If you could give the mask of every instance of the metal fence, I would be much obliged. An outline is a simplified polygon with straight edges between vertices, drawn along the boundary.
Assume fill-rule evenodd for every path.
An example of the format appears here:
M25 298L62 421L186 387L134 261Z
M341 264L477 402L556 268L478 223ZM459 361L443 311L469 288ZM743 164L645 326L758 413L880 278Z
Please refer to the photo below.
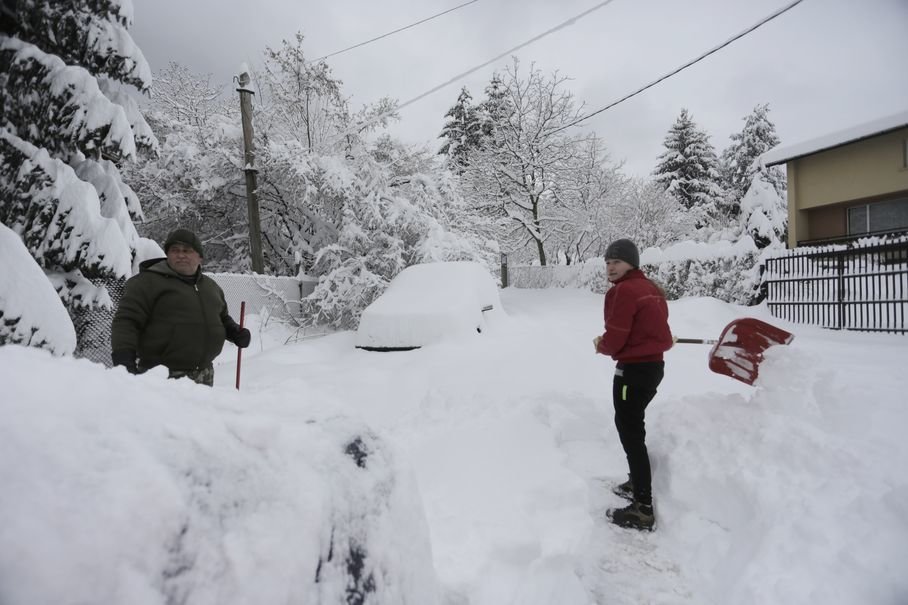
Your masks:
M313 292L316 282L292 277L258 275L254 274L205 273L219 284L224 292L230 315L238 322L240 317L240 303L246 301L246 313L264 315L281 320L297 321L303 319L301 299ZM77 336L76 356L109 366L111 362L110 336L113 317L124 290L126 280L115 280L100 284L107 287L112 303L111 307L76 311L72 317Z
M797 323L812 324L828 328L876 332L908 333L908 238L900 238L805 249L799 248L765 261L763 281L766 288L768 308L774 316Z
M569 265L528 266L522 265L511 265L502 275L502 284L507 283L510 287L532 289L555 288L582 288L601 293L608 288L604 259L591 259L590 261Z
M241 302L246 301L246 313L264 314L282 319L295 320L302 318L301 300L313 292L317 282L313 280L302 280L294 277L268 276L256 274L214 273L208 275L217 282L224 292L230 315L239 321Z

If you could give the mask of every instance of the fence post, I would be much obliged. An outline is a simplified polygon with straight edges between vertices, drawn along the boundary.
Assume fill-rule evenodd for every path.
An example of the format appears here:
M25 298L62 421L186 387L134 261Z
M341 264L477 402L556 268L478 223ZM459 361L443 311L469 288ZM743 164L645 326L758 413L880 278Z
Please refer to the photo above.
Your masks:
M837 261L837 296L838 322L838 329L842 330L844 326L844 303L845 291L844 280L845 258L843 253L839 253Z
M769 264L773 259L765 259L767 260L759 265L759 284L757 292L751 300L751 304L755 305L760 303L769 298L769 283L763 278L768 268ZM770 307L770 312L772 315L772 310Z
M500 253L500 268L502 288L507 288L509 284L508 273L508 266L507 255L504 253Z

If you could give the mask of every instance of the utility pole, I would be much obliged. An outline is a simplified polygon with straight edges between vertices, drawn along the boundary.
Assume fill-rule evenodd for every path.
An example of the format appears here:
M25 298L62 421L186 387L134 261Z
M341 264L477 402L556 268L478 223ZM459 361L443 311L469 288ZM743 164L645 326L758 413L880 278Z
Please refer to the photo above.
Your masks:
M257 194L257 171L254 166L254 133L252 119L252 96L256 93L249 87L250 79L247 67L244 63L240 68L241 72L237 78L240 87L236 89L239 93L244 141L244 168L247 196L249 237L252 268L255 273L264 274L264 268L260 218Z
M508 262L508 256L504 253L500 253L500 264L501 286L503 288L507 288L509 285Z

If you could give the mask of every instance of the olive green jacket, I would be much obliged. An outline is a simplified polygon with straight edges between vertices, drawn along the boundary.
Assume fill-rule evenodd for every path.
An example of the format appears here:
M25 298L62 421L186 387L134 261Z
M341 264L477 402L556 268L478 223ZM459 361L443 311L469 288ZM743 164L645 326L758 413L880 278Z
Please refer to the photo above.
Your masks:
M229 315L223 292L216 282L199 271L192 277L181 276L171 269L165 259L159 258L141 262L139 273L128 280L113 321L111 341L113 353L124 351L136 352L138 369L142 371L161 364L172 370L187 371L208 366L221 351L228 335L232 338L240 328Z

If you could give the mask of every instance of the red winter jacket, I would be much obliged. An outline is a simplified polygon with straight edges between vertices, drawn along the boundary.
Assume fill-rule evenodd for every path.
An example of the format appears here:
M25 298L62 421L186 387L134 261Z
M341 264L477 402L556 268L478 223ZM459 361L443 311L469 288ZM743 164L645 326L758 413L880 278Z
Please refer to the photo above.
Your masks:
M618 362L629 363L662 361L664 352L672 347L673 341L668 322L668 309L666 300L661 290L638 269L629 271L606 292L604 306L605 330L597 347L597 352L610 356Z

